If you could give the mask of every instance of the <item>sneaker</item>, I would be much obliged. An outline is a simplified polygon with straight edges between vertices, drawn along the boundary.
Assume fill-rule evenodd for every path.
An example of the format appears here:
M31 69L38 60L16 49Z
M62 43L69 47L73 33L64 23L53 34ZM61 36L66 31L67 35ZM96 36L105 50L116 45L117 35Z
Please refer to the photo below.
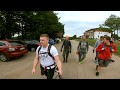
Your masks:
M79 64L82 64L83 62L84 61L80 61Z
M96 76L99 76L99 72L96 72Z

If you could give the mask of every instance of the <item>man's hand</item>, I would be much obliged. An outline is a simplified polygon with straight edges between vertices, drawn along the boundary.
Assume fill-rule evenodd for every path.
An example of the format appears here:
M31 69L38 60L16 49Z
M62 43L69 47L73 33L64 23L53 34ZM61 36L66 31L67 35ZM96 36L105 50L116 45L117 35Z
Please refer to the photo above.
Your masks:
M76 54L78 55L79 54L77 50Z
M104 48L101 49L102 51L106 49Z
M62 70L61 70L56 71L60 74L58 75L62 75Z
M112 52L114 52L114 49L111 49Z
M35 74L35 69L32 69L32 74Z
M94 49L92 50L93 52L94 54Z

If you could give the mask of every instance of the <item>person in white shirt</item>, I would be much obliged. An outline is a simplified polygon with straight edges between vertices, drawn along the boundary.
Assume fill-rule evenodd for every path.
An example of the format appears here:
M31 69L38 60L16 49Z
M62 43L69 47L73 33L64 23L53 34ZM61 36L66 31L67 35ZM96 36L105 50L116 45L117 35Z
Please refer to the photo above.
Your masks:
M101 35L100 39L97 39L94 45L93 50L93 54L95 50L98 46L99 45L100 45L103 40L104 37L102 36ZM95 60L97 60L98 52L96 52Z
M58 52L55 46L52 45L50 49L50 54L54 57L52 58L48 53L49 42L48 44L49 40L49 38L48 34L42 34L40 37L40 45L42 46L39 46L36 50L36 55L33 63L32 74L36 73L35 72L36 66L37 68L38 63L40 63L41 73L41 75L46 75L47 79L53 79L54 74L55 70L55 64L56 64L58 68L58 72L61 76L62 74L62 65L58 55ZM41 47L40 51L38 53L38 51L40 47Z

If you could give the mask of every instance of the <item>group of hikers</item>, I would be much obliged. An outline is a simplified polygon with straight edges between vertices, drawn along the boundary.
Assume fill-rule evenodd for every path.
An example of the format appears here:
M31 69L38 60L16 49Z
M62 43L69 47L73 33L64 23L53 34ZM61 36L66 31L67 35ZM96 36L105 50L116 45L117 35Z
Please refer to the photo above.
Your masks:
M62 65L61 60L60 60L58 55L58 51L54 45L51 45L47 42L49 42L49 38L48 34L42 34L40 37L40 43L41 47L40 45L36 50L36 54L33 64L32 72L34 75L35 71L35 70L38 64L39 63L41 71L41 75L45 75L47 78L48 79L53 79L54 74L57 67L57 72L60 78L61 75L62 77ZM114 62L116 61L112 60L112 53L115 53L116 51L116 46L109 36L105 35L106 36L101 36L100 39L97 39L93 48L93 53L96 52L95 60L96 66L96 76L99 76L99 71L100 71L102 67L106 67L108 66L110 62ZM83 35L81 40L80 40L78 45L77 48L76 53L78 56L78 60L79 64L82 64L84 60L89 49L89 44L85 35ZM63 63L67 63L68 61L69 53L71 53L72 45L70 39L69 41L69 36L66 36L65 39L62 44L61 48L61 52L64 52L62 53L63 59Z

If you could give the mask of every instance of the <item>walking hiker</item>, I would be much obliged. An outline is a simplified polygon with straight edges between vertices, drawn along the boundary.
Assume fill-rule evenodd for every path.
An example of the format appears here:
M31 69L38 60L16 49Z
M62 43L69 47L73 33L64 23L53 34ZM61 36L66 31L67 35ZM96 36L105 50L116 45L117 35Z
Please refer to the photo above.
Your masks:
M100 44L103 40L103 36L101 36L100 39L97 39L94 45L93 50L93 54L95 50L96 51L95 49L99 46L97 45L101 45ZM98 56L98 52L96 52L95 61L96 64L97 62Z
M115 53L116 51L116 46L112 41L111 43L111 38L108 36L104 36L104 41L96 48L96 52L100 53L98 55L98 66L96 66L96 71L97 69L96 76L100 75L99 74L99 70L100 71L102 67L107 67L108 66L110 62L115 62L115 61L111 59L112 55L112 53Z
M86 55L88 51L89 47L88 41L86 40L86 36L82 36L82 40L80 41L78 45L76 54L78 54L79 60L79 65L81 63L82 65L84 58L85 60Z
M49 36L46 34L42 34L40 37L40 42L41 46L39 46L36 50L36 55L33 63L32 74L36 73L35 72L36 66L37 68L38 63L40 63L41 75L45 75L47 78L48 79L53 79L54 74L56 66L55 68L56 64L58 68L58 72L61 76L62 74L62 65L60 60L58 56L58 52L55 46L51 45L47 42L49 42Z
M63 49L63 63L66 62L67 63L68 58L70 52L71 54L71 41L69 40L69 36L66 36L65 41L64 39L61 49L61 53L62 51L62 47Z

